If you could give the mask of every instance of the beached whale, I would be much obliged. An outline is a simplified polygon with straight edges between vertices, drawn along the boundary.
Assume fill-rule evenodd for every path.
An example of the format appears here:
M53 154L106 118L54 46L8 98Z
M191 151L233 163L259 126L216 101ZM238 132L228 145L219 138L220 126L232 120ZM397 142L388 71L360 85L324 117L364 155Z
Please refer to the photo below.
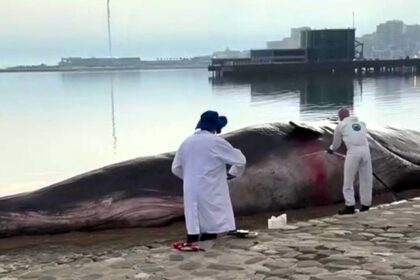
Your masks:
M35 234L64 232L76 230L89 230L143 226L161 226L183 216L182 191L182 182L171 173L171 165L174 153L168 153L150 157L144 157L104 167L69 179L33 192L0 198L0 236L9 236L21 234ZM341 186L342 184L343 158L323 152L332 140L332 134L335 124L330 122L315 125L288 123L276 123L246 128L223 135L232 145L242 150L247 159L247 168L243 177L229 181L235 215L245 215L261 212L335 203L342 200ZM374 172L386 185L398 191L404 188L414 188L420 186L420 132L390 128L379 130L370 130L370 143ZM386 190L382 183L374 181L374 193Z

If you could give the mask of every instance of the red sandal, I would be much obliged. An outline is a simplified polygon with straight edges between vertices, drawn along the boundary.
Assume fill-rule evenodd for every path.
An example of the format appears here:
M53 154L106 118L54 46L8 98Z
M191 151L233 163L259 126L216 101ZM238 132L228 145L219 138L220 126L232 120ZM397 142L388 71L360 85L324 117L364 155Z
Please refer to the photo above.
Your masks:
M199 251L203 251L203 249L200 249L199 245L195 243L188 243L180 241L173 243L173 248L179 250L177 251L190 252Z

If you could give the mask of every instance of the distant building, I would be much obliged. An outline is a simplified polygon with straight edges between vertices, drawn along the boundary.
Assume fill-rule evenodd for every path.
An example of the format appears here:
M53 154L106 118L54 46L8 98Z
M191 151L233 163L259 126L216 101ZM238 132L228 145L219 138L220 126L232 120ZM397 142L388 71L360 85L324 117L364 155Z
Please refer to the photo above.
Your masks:
M268 62L307 62L306 49L260 49L258 50L251 50L250 53L251 57L251 61Z
M301 28L299 29L294 29L292 34L295 41L298 37L300 41L298 48L283 48L273 49L271 48L255 50L251 50L250 54L252 63L272 63L309 62L333 61L341 60L352 61L355 57L355 29L335 29L313 30L306 28ZM300 35L296 36L298 31L300 31Z
M219 51L213 52L212 57L217 59L232 58L245 58L249 57L249 51L241 51L231 50L228 48L227 48L223 51Z
M376 31L376 32L362 36L362 37L358 39L364 43L365 57L369 58L388 59L396 59L409 56L410 57L418 56L420 53L420 25L405 25L403 21L397 20L392 20L378 25Z
M404 44L406 48L407 54L408 55L416 56L420 57L420 25L416 24L417 25L407 25L405 29L404 40Z
M291 38L283 38L285 39L274 41L267 41L266 44L266 48L269 49L288 49L296 47L297 46L293 46L293 44Z
M343 60L353 60L355 57L355 29L325 29L323 30L311 30L301 31L301 48L307 49L308 60L311 61Z
M300 47L301 41L302 32L305 31L309 31L312 29L309 27L299 27L297 28L292 28L291 31L291 38L292 44L296 47Z
M362 42L363 42L364 46L364 57L369 58L373 57L373 53L375 42L375 35L373 34L367 34L357 39Z
M127 66L135 66L139 65L141 61L139 57L133 57L111 58L90 58L72 57L67 58L62 58L58 65L61 67L104 67Z
M392 20L394 21L388 21L385 23L379 24L377 27L376 34L378 43L379 43L385 46L391 46L396 47L401 44L402 44L402 40L404 31L404 24L402 21L396 20Z
M211 61L212 56L210 55L205 55L203 56L199 56L191 57L190 60L193 61L201 61L205 62L210 63Z
M299 27L297 28L292 28L290 33L290 37L287 37L281 40L275 41L270 41L266 42L266 48L269 49L288 49L299 48L300 46L301 36L301 32L303 31L310 30L310 27Z
M414 41L420 42L420 25L418 24L414 24L416 25L406 25L405 27L405 31L404 35Z

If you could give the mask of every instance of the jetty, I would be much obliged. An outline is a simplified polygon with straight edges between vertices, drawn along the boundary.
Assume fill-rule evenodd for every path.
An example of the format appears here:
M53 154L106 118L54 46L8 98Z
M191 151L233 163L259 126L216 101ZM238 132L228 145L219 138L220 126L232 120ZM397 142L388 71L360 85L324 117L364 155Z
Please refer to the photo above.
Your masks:
M212 73L212 77L222 78L227 77L250 76L293 73L353 73L357 74L372 73L411 73L420 72L420 58L414 57L408 57L397 59L366 59L363 55L363 43L358 42L355 38L355 29L327 29L323 30L305 30L301 31L301 42L299 48L291 49L262 49L250 50L250 56L246 58L236 58L212 59L208 69Z
M388 73L420 73L420 58L414 59L382 60L354 60L349 61L341 60L310 62L289 62L263 61L248 59L213 59L211 64L207 69L212 72L212 77L227 77L253 75L282 74L287 73L338 73L351 73L360 74L371 73L375 74Z

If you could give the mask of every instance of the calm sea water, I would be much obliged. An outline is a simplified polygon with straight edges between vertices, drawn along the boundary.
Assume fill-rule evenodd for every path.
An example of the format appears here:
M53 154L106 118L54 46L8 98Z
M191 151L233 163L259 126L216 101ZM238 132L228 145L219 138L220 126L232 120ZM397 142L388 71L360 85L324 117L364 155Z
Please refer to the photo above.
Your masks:
M215 81L210 79L207 70L191 70L133 71L86 73L17 73L0 75L0 196L35 189L108 164L141 156L176 150L181 141L193 132L199 116L205 110L212 109L228 116L229 123L225 131L231 131L245 126L270 122L295 120L308 121L323 119L335 115L336 110L344 105L351 106L357 115L364 119L370 126L383 126L387 125L420 130L420 76L392 76L357 79L353 77L325 76L294 77L233 81Z

